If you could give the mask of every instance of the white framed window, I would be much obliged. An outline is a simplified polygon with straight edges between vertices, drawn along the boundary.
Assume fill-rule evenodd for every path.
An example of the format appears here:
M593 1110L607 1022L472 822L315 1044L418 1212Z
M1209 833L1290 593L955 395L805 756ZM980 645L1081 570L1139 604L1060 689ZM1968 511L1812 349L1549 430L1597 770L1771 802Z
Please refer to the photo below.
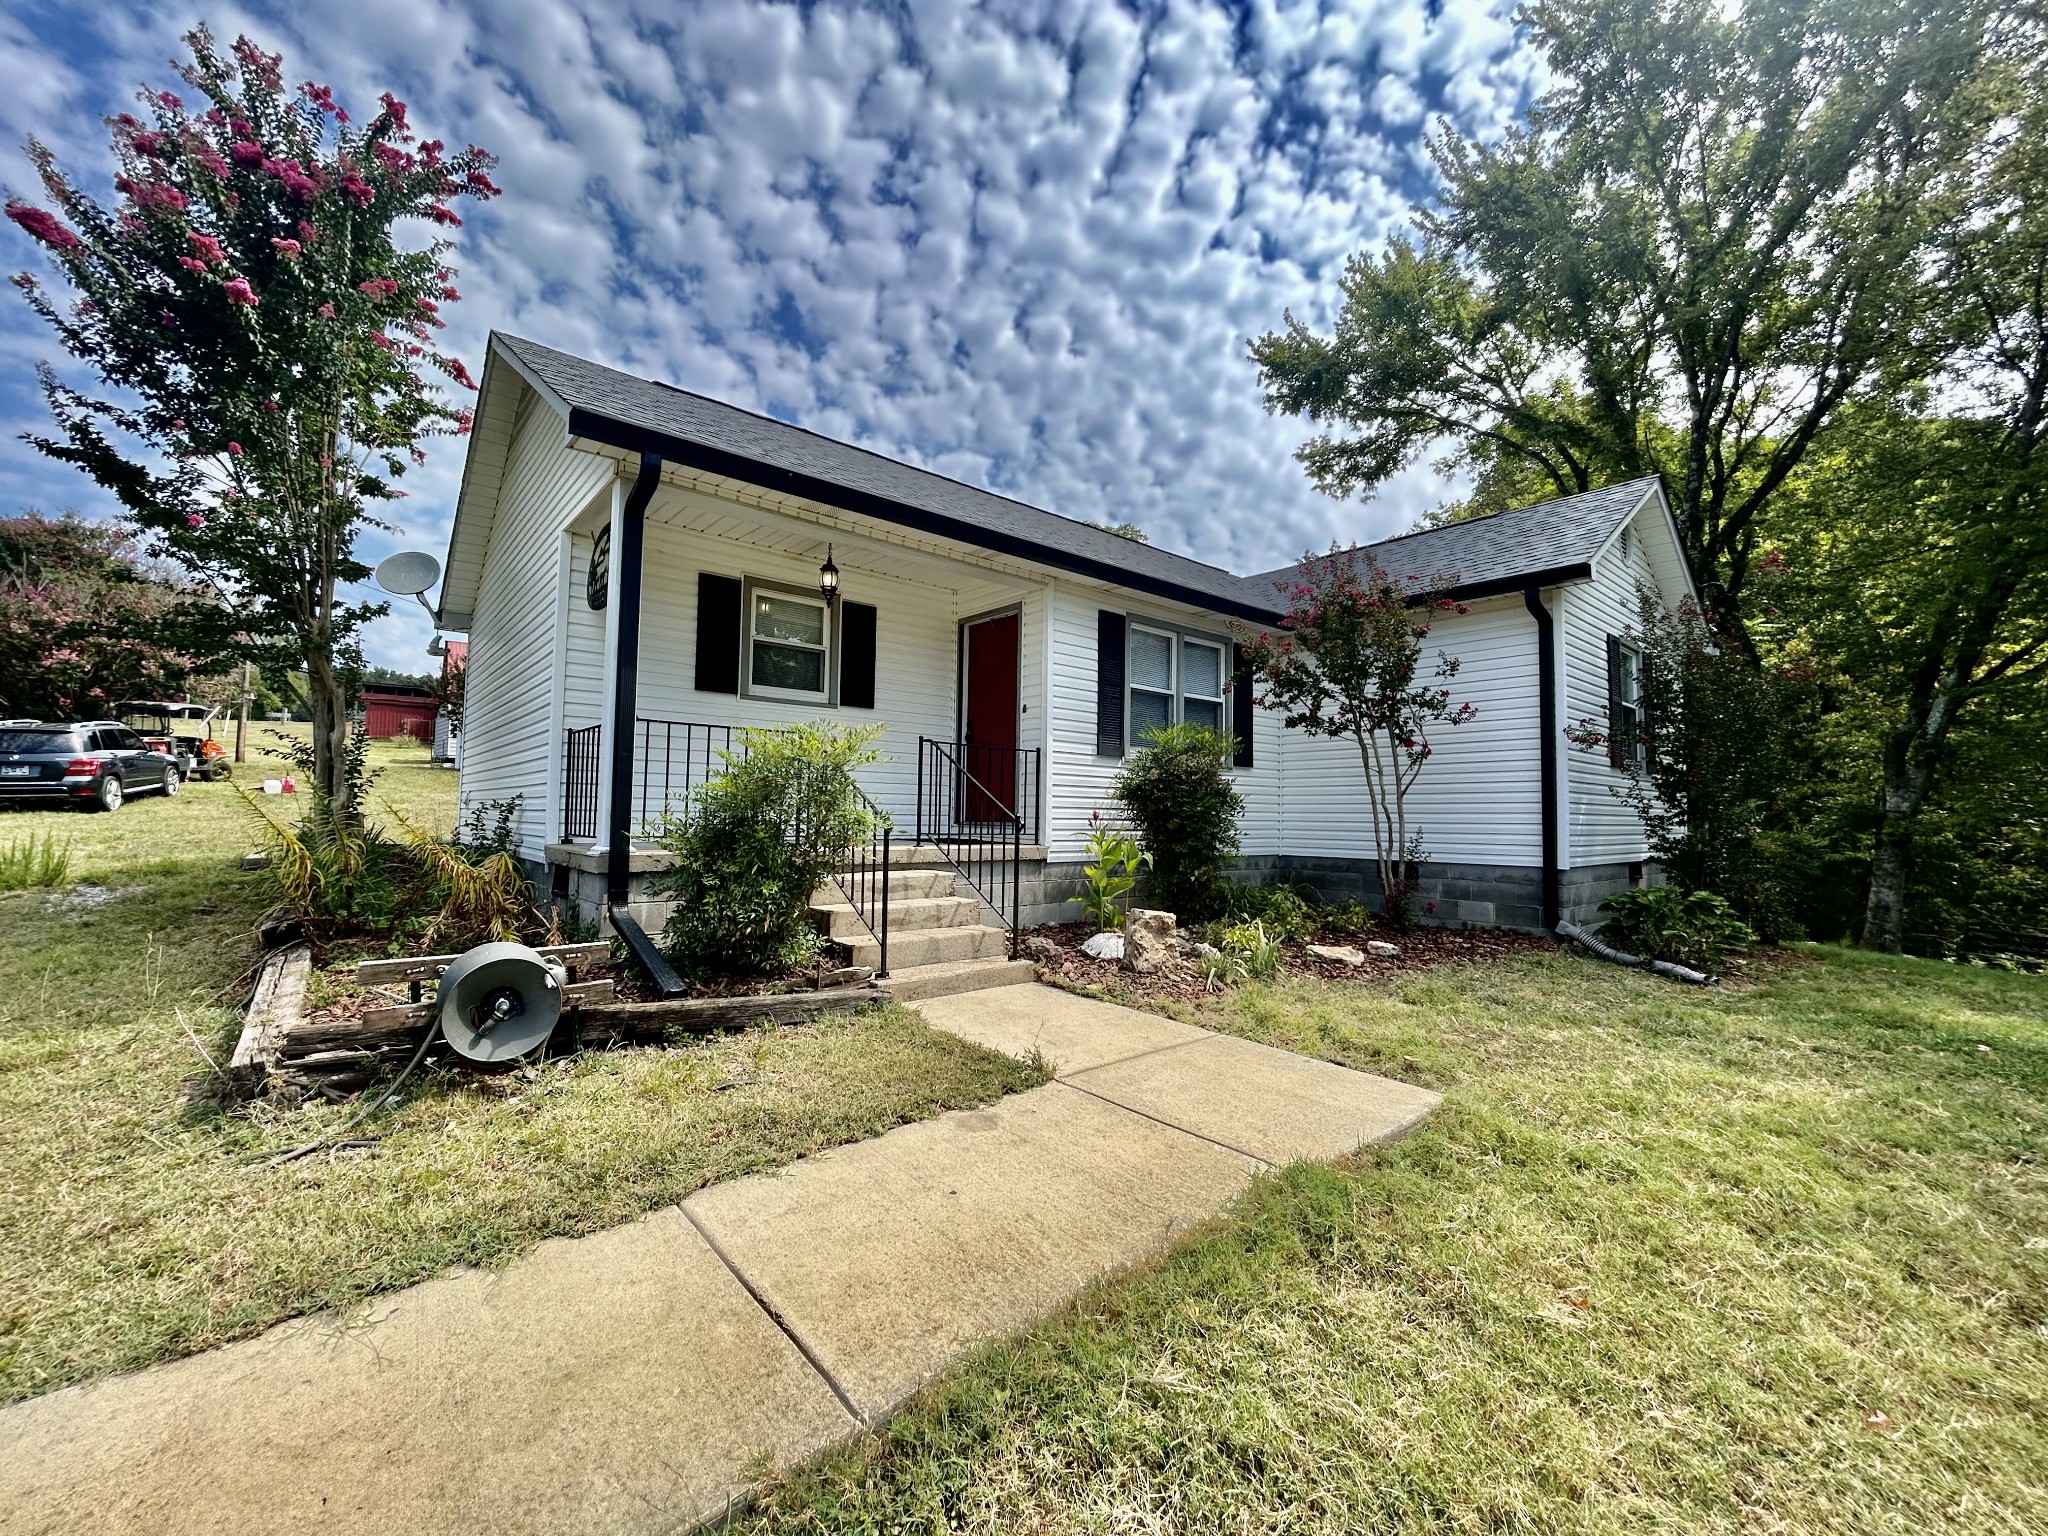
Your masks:
M834 674L832 650L834 630L832 608L817 594L783 588L748 578L745 599L745 690L749 696L823 704L832 702Z
M1223 730L1225 717L1224 691L1227 669L1224 646L1213 642L1184 636L1181 641L1181 717L1186 722Z
M1228 647L1221 641L1134 619L1129 622L1127 646L1126 752L1143 748L1150 733L1173 723L1188 722L1222 730L1227 726Z
M1617 648L1618 665L1615 683L1615 748L1619 757L1640 765L1646 761L1646 744L1643 738L1642 677L1642 654L1639 647L1625 640Z

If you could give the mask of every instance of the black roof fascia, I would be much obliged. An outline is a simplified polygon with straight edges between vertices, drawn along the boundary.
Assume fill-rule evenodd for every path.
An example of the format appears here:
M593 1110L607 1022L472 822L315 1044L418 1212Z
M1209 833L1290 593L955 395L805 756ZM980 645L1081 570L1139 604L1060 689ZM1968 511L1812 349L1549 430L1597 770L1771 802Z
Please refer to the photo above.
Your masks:
M1256 623L1270 624L1282 618L1281 610L1229 599L1017 536L983 528L933 512L639 426L581 407L569 408L568 435L636 453L654 453L669 461L744 483L824 503L909 528Z
M1468 585L1449 588L1440 595L1451 600L1467 601L1522 592L1529 587L1546 588L1592 578L1593 568L1589 561L1576 563L1522 574L1504 576Z

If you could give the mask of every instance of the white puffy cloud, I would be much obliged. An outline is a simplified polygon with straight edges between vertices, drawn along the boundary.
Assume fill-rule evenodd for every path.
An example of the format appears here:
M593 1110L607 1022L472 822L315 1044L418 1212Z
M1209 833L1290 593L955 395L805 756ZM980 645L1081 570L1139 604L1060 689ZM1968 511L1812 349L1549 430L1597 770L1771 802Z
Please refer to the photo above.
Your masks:
M1274 566L1311 546L1396 532L1449 492L1422 466L1367 503L1334 503L1309 487L1292 457L1307 428L1266 414L1244 343L1288 312L1323 324L1340 262L1398 227L1429 184L1422 137L1440 114L1468 133L1498 134L1539 85L1539 64L1515 38L1508 0L1257 3L1241 10L1171 0L1139 14L1087 0L1017 0L990 8L923 0L890 10L826 3L503 0L352 0L351 5L216 11L223 40L243 30L359 107L394 89L428 135L483 144L502 156L503 198L470 217L458 250L465 301L451 310L451 337L474 363L490 327L516 332L755 408L1077 517L1141 523L1158 544L1244 571ZM0 102L0 173L15 190L34 190L17 147L34 131L86 176L106 173L102 116L121 109L136 85L165 82L188 12L147 3L115 13L83 8L0 19L0 63L15 86ZM41 414L28 369L51 345L18 304L0 312L0 504L105 508L94 489L17 441ZM441 548L460 474L460 444L437 443L412 485L404 543ZM424 616L396 609L370 636L373 660L423 667ZM33 266L33 251L10 225L8 260Z

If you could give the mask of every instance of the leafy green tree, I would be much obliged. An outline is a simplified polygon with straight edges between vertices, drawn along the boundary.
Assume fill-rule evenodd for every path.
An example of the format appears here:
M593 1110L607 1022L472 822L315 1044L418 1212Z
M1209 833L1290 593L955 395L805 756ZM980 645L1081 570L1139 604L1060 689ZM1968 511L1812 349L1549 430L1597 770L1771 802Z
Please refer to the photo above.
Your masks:
M1304 556L1298 580L1288 585L1289 607L1278 635L1237 626L1247 665L1264 689L1257 702L1282 713L1285 726L1308 734L1351 742L1360 754L1385 916L1399 929L1412 922L1410 866L1423 857L1420 830L1410 826L1406 798L1433 752L1429 730L1461 724L1477 714L1471 703L1453 704L1449 688L1435 685L1455 678L1460 662L1440 650L1432 680L1422 678L1423 649L1434 610L1468 611L1438 591L1396 581L1364 549L1334 549L1324 557Z
M1644 591L1632 637L1640 647L1638 728L1619 732L1611 720L1580 720L1564 731L1577 748L1604 754L1624 778L1618 793L1642 822L1648 847L1676 887L1726 900L1745 921L1770 940L1792 936L1798 925L1785 884L1788 799L1804 768L1801 748L1809 726L1811 691L1797 667L1761 667L1726 641L1689 598L1669 610Z
M2000 109L1979 89L1986 57L2038 54L2040 28L1985 0L1536 0L1522 14L1558 83L1519 129L1484 144L1443 132L1432 145L1443 186L1414 234L1348 263L1334 331L1322 336L1295 319L1251 344L1272 411L1303 414L1330 429L1300 451L1312 479L1337 496L1374 489L1426 452L1477 474L1476 512L1654 473L1664 477L1709 615L1724 625L1738 619L1762 512L1847 400L1925 374L1940 358L1950 316L1923 278L1979 137Z
M326 86L285 87L280 58L239 37L226 59L203 27L187 35L193 58L180 72L203 102L191 108L173 91L145 91L142 112L112 119L118 205L106 208L61 171L43 143L28 145L53 209L10 198L6 216L42 244L74 297L64 303L26 273L15 281L70 354L98 374L107 393L93 397L41 371L57 433L30 439L47 455L76 465L117 497L157 550L211 590L195 613L214 661L246 655L277 677L302 669L314 726L317 785L340 817L355 814L340 767L347 751L348 700L360 626L383 608L346 602L341 588L368 575L354 542L403 491L398 483L429 436L467 431L469 411L447 401L429 374L474 388L461 362L434 343L442 306L456 299L445 239L410 248L395 237L405 224L459 225L452 200L493 196L489 156L473 147L451 156L439 140L417 141L404 104L387 94L369 124L357 128Z
M179 616L187 595L139 557L132 533L117 525L89 522L69 513L53 519L34 512L0 520L0 715L55 720L108 713L122 698L178 696L190 673Z
M1984 91L1999 117L1969 158L1967 187L1944 231L1935 276L1953 320L1951 348L1932 398L1942 413L1873 408L1845 421L1807 477L1798 515L1785 519L1785 544L1806 576L1802 635L1889 703L1862 939L1867 947L1897 952L1905 942L1916 828L1950 759L1949 741L1965 711L1997 707L2001 696L2032 693L2048 673L2048 272L2048 91L2034 59L1987 73Z

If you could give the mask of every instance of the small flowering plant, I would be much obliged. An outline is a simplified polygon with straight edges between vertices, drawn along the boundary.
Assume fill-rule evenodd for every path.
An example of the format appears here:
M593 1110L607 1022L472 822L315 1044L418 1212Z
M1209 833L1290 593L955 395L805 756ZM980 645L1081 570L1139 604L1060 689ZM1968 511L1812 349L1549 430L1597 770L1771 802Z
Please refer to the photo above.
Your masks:
M109 399L87 394L40 370L57 431L30 440L49 456L75 464L118 497L157 553L181 565L217 597L208 620L223 658L235 652L309 677L319 785L345 814L346 693L356 630L381 607L346 604L336 590L369 574L353 552L357 533L373 525L425 438L467 432L471 413L458 392L476 387L461 361L438 344L441 306L457 299L446 239L400 247L393 230L411 221L456 227L455 201L495 196L488 153L417 139L404 103L386 94L376 115L358 126L325 85L285 86L281 58L240 37L224 57L203 26L186 36L193 58L179 69L195 100L167 90L143 92L140 111L111 118L118 202L107 208L66 176L42 142L28 144L50 207L9 197L5 217L43 248L71 293L58 296L27 272L13 280L69 352L104 380Z
M1285 724L1308 734L1352 741L1360 753L1386 916L1399 929L1412 923L1410 869L1423 858L1420 833L1409 825L1406 797L1433 753L1429 731L1466 723L1477 713L1471 703L1454 703L1447 683L1457 676L1459 661L1439 650L1431 677L1422 678L1423 651L1435 613L1469 611L1448 596L1448 583L1394 579L1365 550L1333 548L1327 556L1304 555L1297 579L1285 585L1288 608L1279 635L1236 626L1246 665L1262 688L1259 705L1283 712Z

